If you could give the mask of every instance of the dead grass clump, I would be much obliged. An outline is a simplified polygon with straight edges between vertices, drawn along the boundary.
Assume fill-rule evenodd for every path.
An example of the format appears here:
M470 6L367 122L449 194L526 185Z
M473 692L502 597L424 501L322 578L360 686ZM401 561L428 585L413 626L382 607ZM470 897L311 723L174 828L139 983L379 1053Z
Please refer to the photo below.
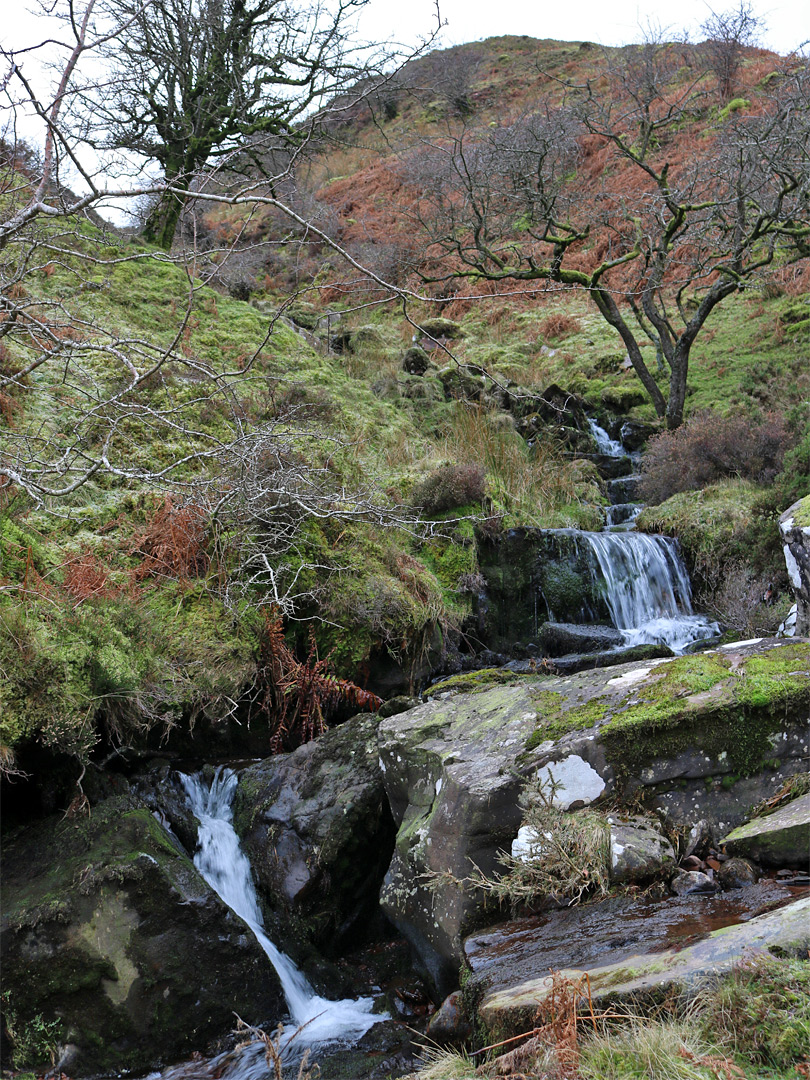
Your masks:
M76 601L76 606L89 599L109 596L111 592L109 574L107 570L92 552L86 551L77 558L71 560L64 565L64 586L69 595Z
M207 572L211 562L206 547L208 521L202 507L180 502L172 496L167 496L144 531L137 538L131 553L142 556L142 561L134 573L135 581L141 581L148 577L173 577L181 580L199 576Z
M460 465L444 465L434 470L413 489L412 503L428 516L435 515L458 507L481 504L486 492L486 471L478 462Z
M546 318L539 327L540 333L545 340L559 340L581 331L581 323L577 318L563 313L554 313Z

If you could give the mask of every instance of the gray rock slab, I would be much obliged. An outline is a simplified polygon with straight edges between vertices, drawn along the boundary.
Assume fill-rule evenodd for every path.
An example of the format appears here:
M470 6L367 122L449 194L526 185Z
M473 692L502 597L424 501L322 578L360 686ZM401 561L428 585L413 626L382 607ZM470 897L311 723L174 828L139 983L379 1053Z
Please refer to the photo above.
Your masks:
M810 863L810 793L794 800L770 814L753 819L729 833L723 841L728 854L750 859L765 866L778 867L807 868Z
M777 910L764 913L745 922L718 928L693 944L651 952L641 948L611 962L590 964L586 967L567 966L560 970L564 976L575 979L588 972L592 997L597 1002L648 996L658 997L672 989L687 990L709 977L714 978L728 971L744 956L753 950L777 948L792 955L804 955L810 944L810 897L804 897ZM484 995L478 1010L479 1018L490 1031L507 1034L525 1029L540 1004L551 991L552 979L547 973L495 989Z

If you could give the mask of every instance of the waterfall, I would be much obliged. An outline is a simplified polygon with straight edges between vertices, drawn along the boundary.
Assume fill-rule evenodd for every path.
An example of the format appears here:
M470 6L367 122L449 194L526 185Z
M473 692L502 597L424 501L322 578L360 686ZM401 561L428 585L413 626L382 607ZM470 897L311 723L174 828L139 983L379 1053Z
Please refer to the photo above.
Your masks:
M678 653L683 652L690 644L717 635L721 631L717 623L693 612L690 583L676 540L664 536L627 532L621 534L582 532L580 536L593 554L599 574L605 585L605 599L613 625L621 631L627 645L648 644L665 644Z
M588 422L591 432L597 444L599 452L604 455L612 457L622 457L626 456L627 452L620 442L612 439L606 430L601 427L593 418L589 417Z
M238 778L232 770L219 767L209 790L199 775L179 774L190 806L199 823L198 849L193 862L203 877L229 907L247 923L278 974L292 1021L291 1033L303 1027L296 1040L306 1045L323 1042L357 1040L378 1021L388 1019L387 1014L372 1014L373 998L365 998L331 1001L317 995L303 973L267 938L249 864L232 824L232 803Z

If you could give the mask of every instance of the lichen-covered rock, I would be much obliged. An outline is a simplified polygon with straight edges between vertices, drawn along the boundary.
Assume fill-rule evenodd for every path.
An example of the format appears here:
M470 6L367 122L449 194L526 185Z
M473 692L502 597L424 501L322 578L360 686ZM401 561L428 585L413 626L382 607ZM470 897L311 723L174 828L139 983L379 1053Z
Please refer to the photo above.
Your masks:
M393 849L394 827L388 808L378 756L375 717L357 716L292 752L267 759L241 772L234 803L234 823L253 868L259 892L270 908L284 916L292 915L312 943L331 956L368 929L376 907L379 888Z
M810 494L791 506L780 518L779 526L787 568L792 590L796 601L796 619L792 626L792 635L801 636L810 635Z
M810 864L810 793L790 802L767 816L756 818L729 833L723 841L728 854L750 859L765 866L804 869Z
M89 818L44 820L22 831L4 845L3 976L8 1008L20 1017L59 1021L61 1041L79 1048L72 1074L123 1069L144 1070L199 1048L233 1028L233 1012L254 1020L283 1015L285 1008L277 977L249 928L222 903L148 809L130 798L116 797L94 807Z
M559 807L570 810L602 799L632 795L649 810L663 810L674 827L688 827L701 818L719 830L745 821L750 805L769 795L788 776L798 771L807 747L807 719L810 702L810 644L763 642L723 648L710 653L558 677L516 675L514 684L504 683L504 672L494 672L492 684L459 676L473 692L455 693L453 679L435 688L432 701L381 722L377 733L386 789L398 831L394 855L381 891L381 904L389 917L411 943L441 997L455 986L463 936L486 917L486 893L458 885L477 866L487 875L499 869L498 850L508 851L523 821L518 799L527 780L545 782Z
M660 823L654 818L637 816L618 821L614 816L609 818L611 853L610 880L615 884L635 883L650 879L675 862L675 853L670 842L661 830Z

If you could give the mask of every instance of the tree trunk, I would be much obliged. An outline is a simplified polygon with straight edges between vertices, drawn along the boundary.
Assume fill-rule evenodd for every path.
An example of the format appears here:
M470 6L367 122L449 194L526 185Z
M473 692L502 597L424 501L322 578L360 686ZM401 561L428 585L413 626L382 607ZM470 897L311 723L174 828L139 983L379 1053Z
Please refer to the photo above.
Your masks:
M168 253L171 249L177 227L185 202L185 198L170 191L166 191L160 198L159 202L150 214L144 227L142 234L144 239L156 245Z
M679 427L683 421L683 417L687 385L687 378L691 341L684 341L682 337L677 343L672 358L666 417L667 429L673 430Z

